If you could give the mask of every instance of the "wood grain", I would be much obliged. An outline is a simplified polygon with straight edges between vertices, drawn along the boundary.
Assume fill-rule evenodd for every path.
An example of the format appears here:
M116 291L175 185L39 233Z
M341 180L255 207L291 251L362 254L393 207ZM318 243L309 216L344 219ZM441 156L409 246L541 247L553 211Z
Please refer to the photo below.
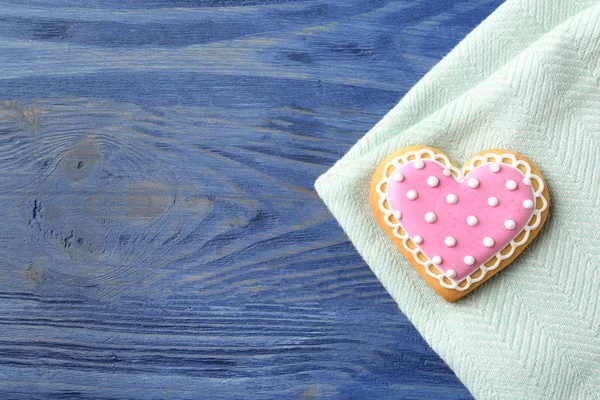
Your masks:
M0 391L5 399L329 398L470 398L468 393L401 314L314 193L313 182L394 105L419 78L499 4L500 0L454 1L243 1L223 0L75 1L3 1L0 22L1 99L0 110L0 241L2 269L0 284Z

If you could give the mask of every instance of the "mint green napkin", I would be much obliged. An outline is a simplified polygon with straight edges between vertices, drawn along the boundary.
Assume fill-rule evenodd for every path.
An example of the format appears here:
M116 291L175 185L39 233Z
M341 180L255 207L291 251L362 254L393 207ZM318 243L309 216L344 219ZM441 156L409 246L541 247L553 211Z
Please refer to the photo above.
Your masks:
M536 0L509 0L477 28L415 86L395 108L391 111L333 167L316 181L316 189L363 257L404 312L436 352L446 361L475 397L485 399L593 399L600 397L600 1ZM416 144L430 145L444 150L460 164L478 151L490 148L503 148L520 153L531 159L543 172L550 188L552 198L549 218L541 234L516 261L473 293L456 303L447 303L430 289L398 251L373 218L368 202L370 178L376 167L388 154L402 147Z

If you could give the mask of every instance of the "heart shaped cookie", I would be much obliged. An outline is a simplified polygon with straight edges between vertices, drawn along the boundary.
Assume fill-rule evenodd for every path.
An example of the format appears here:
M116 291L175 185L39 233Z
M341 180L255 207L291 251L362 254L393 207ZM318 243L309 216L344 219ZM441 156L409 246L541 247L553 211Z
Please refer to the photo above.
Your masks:
M460 168L443 152L434 148L422 146L411 146L397 151L385 159L378 167L372 179L370 195L371 207L377 221L401 252L435 291L447 301L456 301L474 289L514 260L536 236L545 222L549 206L549 193L541 172L528 160L519 154L502 150L488 150L475 154Z

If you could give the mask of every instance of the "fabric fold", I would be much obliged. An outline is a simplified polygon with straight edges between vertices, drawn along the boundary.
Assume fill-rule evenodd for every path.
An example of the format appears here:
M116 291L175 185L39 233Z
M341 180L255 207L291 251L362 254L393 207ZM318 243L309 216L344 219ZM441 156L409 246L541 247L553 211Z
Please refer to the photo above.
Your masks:
M600 168L600 4L596 1L512 1L508 0L470 34L417 84L385 117L315 184L317 191L368 264L404 312L436 352L446 361L476 398L534 399L600 398L600 232ZM368 197L370 179L378 163L396 149L416 143L441 148L460 163L476 152L490 148L505 148L525 155L541 169L549 184L553 201L549 220L538 238L512 265L458 303L450 304L438 297L403 258L372 217Z

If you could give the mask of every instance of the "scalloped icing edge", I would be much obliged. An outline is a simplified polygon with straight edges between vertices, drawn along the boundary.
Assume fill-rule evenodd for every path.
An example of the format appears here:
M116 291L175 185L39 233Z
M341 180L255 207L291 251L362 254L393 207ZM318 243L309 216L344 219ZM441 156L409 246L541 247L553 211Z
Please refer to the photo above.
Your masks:
M536 174L532 173L532 168L528 162L516 158L514 154L510 153L501 154L489 153L474 156L461 168L457 168L445 154L437 153L430 148L421 148L423 149L407 152L394 158L383 167L383 178L376 184L376 190L379 197L378 203L380 211L384 213L384 221L392 230L394 236L402 241L402 245L425 270L428 275L438 280L441 286L447 289L452 289L462 292L467 290L475 283L484 279L488 272L496 269L502 261L512 256L518 247L526 245L531 231L539 227L542 220L542 214L548 207L549 202L543 194L545 186L544 180ZM411 239L398 221L394 222L390 220L393 211L389 208L387 198L387 191L382 189L384 184L386 189L390 178L401 165L420 159L434 161L450 171L458 182L462 182L474 168L485 164L498 163L510 166L518 170L526 177L538 183L538 188L534 192L535 203L536 207L526 225L506 246L484 262L471 273L459 281L455 281L442 273ZM518 167L523 166L527 172L523 173ZM486 265L495 259L490 266ZM418 256L422 254L424 261ZM426 153L430 157L423 157ZM504 160L511 160L510 164ZM439 272L433 271L432 267Z

